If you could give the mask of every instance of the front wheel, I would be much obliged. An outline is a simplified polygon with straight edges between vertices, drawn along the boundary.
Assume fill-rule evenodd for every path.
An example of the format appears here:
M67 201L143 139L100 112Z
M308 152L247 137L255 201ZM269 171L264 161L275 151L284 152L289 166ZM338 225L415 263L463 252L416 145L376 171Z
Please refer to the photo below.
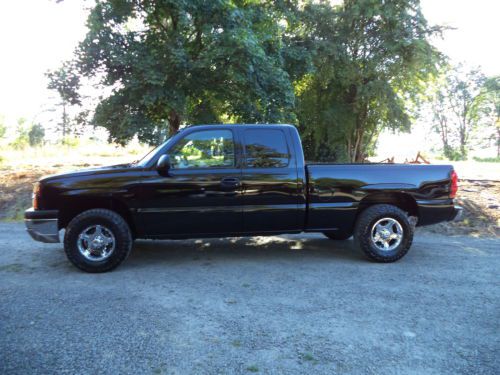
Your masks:
M413 240L413 228L409 221L407 214L396 206L384 204L380 204L369 207L360 214L355 226L354 237L355 241L361 249L370 259L380 262L393 262L399 260L408 252Z
M67 226L64 241L64 247L67 257L76 267L87 272L96 273L109 271L115 268L126 259L130 252L133 240L129 226L123 218L116 212L104 209L91 209L76 216Z

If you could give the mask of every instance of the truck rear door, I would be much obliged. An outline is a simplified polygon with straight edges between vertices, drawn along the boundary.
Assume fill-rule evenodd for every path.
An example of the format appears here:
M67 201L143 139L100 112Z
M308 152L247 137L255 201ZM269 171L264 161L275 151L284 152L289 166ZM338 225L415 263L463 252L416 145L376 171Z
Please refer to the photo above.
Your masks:
M242 191L243 217L243 223L244 231L250 233L289 232L298 231L302 229L304 219L305 205L301 203L302 186L299 180L297 170L297 162L293 148L292 135L287 127L252 126L241 129L241 137L243 145Z

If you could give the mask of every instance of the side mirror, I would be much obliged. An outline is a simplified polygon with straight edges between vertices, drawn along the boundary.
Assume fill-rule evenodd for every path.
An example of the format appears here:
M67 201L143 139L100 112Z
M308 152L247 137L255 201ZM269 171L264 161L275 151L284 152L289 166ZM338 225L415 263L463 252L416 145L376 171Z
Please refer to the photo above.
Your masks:
M170 159L169 155L165 154L159 158L156 167L157 172L164 175L168 175L168 172L171 167Z

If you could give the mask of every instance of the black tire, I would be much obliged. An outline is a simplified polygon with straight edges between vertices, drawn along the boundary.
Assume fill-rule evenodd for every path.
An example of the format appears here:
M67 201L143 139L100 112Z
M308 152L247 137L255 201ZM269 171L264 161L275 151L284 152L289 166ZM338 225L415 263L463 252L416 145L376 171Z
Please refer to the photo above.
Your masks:
M68 224L64 238L64 249L67 256L71 263L81 270L92 273L100 273L109 271L115 268L123 262L128 256L131 250L133 241L130 229L123 217L113 211L105 209L91 209L78 215ZM102 260L89 260L81 253L78 247L79 235L87 228L94 225L103 225L114 237L114 249L106 259Z
M352 237L353 233L339 230L335 231L331 231L323 232L324 235L328 238L332 240L346 240Z
M360 214L355 225L354 236L355 242L368 257L372 260L385 263L394 262L402 258L409 250L413 240L414 228L410 223L407 214L396 206L385 204L379 204L368 207ZM400 224L402 231L402 237L398 246L391 250L382 250L376 245L372 239L372 232L376 223L385 218L391 218L395 220ZM396 245L397 240L394 241L393 245Z

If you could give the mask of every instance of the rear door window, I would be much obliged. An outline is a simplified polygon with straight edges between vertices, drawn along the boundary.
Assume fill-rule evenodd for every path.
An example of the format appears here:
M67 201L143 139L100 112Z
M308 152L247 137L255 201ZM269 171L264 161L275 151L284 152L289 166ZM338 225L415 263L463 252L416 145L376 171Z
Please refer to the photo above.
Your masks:
M278 168L287 167L289 163L290 155L284 131L277 129L248 129L244 131L246 166L249 168Z

